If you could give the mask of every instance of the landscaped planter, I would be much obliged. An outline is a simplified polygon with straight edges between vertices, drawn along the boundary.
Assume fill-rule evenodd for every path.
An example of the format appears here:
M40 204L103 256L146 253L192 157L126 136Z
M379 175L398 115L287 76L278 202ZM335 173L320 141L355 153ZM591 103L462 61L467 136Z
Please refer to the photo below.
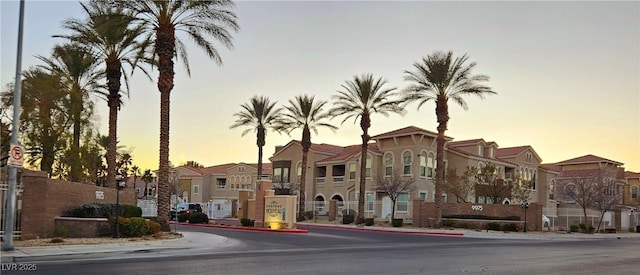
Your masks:
M63 227L67 230L62 230L68 232L66 237L72 237L76 238L80 237L89 238L99 237L109 235L111 230L107 218L87 218L65 217L55 217L55 228L59 228Z

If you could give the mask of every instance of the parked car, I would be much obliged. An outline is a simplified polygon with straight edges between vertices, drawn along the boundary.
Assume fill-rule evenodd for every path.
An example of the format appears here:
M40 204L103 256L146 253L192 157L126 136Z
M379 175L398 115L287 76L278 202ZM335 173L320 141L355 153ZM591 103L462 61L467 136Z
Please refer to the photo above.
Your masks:
M200 204L196 203L182 203L178 204L176 209L175 207L170 210L169 217L170 220L176 220L178 215L184 214L188 214L198 212L203 212L203 210Z

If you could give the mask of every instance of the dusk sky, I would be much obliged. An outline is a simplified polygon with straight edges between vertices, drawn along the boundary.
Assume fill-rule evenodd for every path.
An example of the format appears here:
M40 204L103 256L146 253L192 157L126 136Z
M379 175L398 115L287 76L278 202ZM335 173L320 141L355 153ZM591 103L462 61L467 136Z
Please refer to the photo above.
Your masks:
M498 93L483 100L473 97L467 98L468 112L451 102L447 135L457 140L480 138L495 142L502 148L530 144L546 164L590 154L622 162L628 170L640 172L640 2L500 2L360 1L356 2L238 1L235 10L241 30L233 36L234 49L229 50L218 44L224 64L219 67L185 36L192 74L188 77L180 61L176 62L175 86L171 95L170 161L177 166L191 159L207 166L233 162L257 163L257 150L254 132L241 137L242 129L228 129L234 122L233 114L254 95L265 95L282 105L298 94L315 94L317 99L329 100L345 81L365 72L388 80L388 87L404 88L409 84L403 80L404 70L413 70L413 63L434 52L452 50L457 55L468 54L477 64L474 73L490 75L489 86ZM143 169L158 169L160 95L156 85L158 72L154 69L151 82L138 71L131 80L130 97L119 112L118 131L120 144L133 149L134 163ZM34 55L50 56L53 45L64 41L50 36L66 33L60 22L68 17L84 18L78 1L26 1L25 15L23 70L40 63ZM19 2L2 0L1 5L1 91L14 79ZM412 125L436 132L435 104L430 103L416 111L417 104L408 105L407 115L373 116L370 134L374 135ZM325 129L312 136L312 142L346 146L360 143L360 124L350 120L341 125L340 117L332 122L341 128L335 133ZM265 161L272 155L276 146L301 137L301 131L294 131L290 137L269 131L264 152ZM101 134L107 134L108 110L106 102L97 99Z

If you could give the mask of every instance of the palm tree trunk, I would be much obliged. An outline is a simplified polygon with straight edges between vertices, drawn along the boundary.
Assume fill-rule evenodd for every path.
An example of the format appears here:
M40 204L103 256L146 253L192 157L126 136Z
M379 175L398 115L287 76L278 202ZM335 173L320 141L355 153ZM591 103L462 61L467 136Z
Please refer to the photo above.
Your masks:
M310 130L306 124L303 129L302 146L303 147L302 152L302 164L301 162L302 167L300 184L300 188L299 193L300 191L299 210L298 217L300 220L304 220L305 207L306 201L305 194L307 166L308 154L309 148L311 147L310 134Z
M257 136L258 156L257 179L260 180L262 176L262 172L263 164L262 166L263 151L263 147L265 144L265 132L264 128L260 127L258 127Z
M120 61L107 63L107 82L109 93L108 99L109 113L109 129L107 155L107 172L106 185L109 186L111 185L117 187L115 181L116 170L117 130L118 108L120 104L120 88L121 66Z
M356 220L356 223L364 222L365 200L366 178L366 166L368 143L369 139L368 130L370 126L370 115L366 112L362 114L361 120L362 138L360 168L359 188L358 205L358 216Z
M444 179L444 160L445 132L447 128L447 124L449 119L448 112L447 98L443 96L438 96L436 110L437 120L439 124L437 129L438 129L437 143L436 166L435 196L435 205L434 222L433 227L438 228L441 226L442 209L442 187Z
M158 221L161 225L163 231L170 231L168 220L170 206L170 202L169 169L169 137L170 115L170 93L173 87L174 69L174 65L172 60L175 50L175 30L171 24L168 23L158 26L156 48L159 59L159 64L158 66L160 75L158 81L158 87L161 95L160 112L160 138L159 161L158 187L159 191L158 198Z
M73 121L73 139L69 157L70 163L70 171L69 180L73 182L80 182L81 178L82 168L80 158L80 136L82 120L81 116L83 107L82 91L78 84L74 84L72 88L71 95L71 106Z

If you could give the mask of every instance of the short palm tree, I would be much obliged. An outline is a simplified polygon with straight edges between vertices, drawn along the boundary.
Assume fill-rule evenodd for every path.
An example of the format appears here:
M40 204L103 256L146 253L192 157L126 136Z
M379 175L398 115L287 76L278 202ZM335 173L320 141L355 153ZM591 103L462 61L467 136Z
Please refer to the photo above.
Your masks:
M80 3L88 19L84 20L70 19L63 21L63 27L72 31L71 35L59 35L53 37L62 37L81 44L91 49L106 66L107 89L108 89L107 101L109 108L109 144L107 148L107 173L106 184L115 186L117 143L117 125L118 113L121 105L121 77L124 76L125 83L128 88L128 78L126 69L123 65L129 65L132 74L135 68L139 68L148 76L146 72L139 61L144 59L145 50L149 43L139 43L137 40L144 30L141 25L132 25L135 18L127 14L120 8L115 8L109 5L104 1L92 1L88 4Z
M342 85L343 91L338 91L338 95L333 96L335 103L330 112L337 116L346 115L342 123L353 117L355 122L360 117L360 126L362 130L362 139L360 165L358 211L357 222L363 221L364 217L364 211L366 180L365 175L368 143L370 139L368 132L371 125L371 115L375 113L381 114L388 117L390 113L396 113L404 115L405 111L401 106L401 101L397 98L398 94L395 88L384 88L386 81L381 78L375 79L372 74L365 74L361 76L354 76L353 80L348 81Z
M97 57L88 49L82 45L77 43L69 43L61 45L56 45L53 49L52 57L48 58L41 56L36 57L46 64L39 66L53 74L58 74L62 76L67 86L66 88L69 94L69 112L73 122L73 140L71 145L69 157L70 167L69 180L76 182L82 181L83 171L80 155L80 140L83 125L86 123L82 116L85 109L85 105L89 100L89 94L95 92L100 93L98 89L99 85L98 81L103 77L103 71L97 69L98 62Z
M467 64L468 58L467 54L454 58L452 51L447 52L436 52L423 58L421 62L414 63L414 71L405 71L405 80L412 83L405 90L405 100L409 102L418 101L418 109L424 104L430 101L434 101L436 105L436 113L438 125L436 164L435 197L435 218L433 226L439 227L441 222L442 190L442 185L444 181L444 162L443 157L445 142L445 133L449 121L448 108L448 101L452 100L467 111L468 107L463 97L469 95L474 95L483 99L486 94L496 94L490 87L480 84L490 78L485 75L472 75L471 72L476 65L475 61Z
M258 179L260 179L262 175L262 170L263 148L266 142L266 135L267 129L274 129L281 119L281 114L282 108L276 108L275 106L277 102L271 102L269 98L264 96L255 96L251 98L249 103L242 104L241 106L243 110L233 115L237 118L234 124L229 127L232 129L242 127L248 127L241 133L242 137L252 130L256 132L256 138L258 149Z
M158 219L164 232L170 230L168 220L170 205L169 167L169 142L170 94L174 86L174 57L179 56L182 60L189 75L188 55L184 45L177 35L177 32L183 32L188 36L218 64L222 63L221 57L211 41L207 40L208 35L228 48L232 48L232 37L229 30L235 31L239 29L236 16L232 10L234 3L230 0L196 1L166 0L165 1L140 0L136 1L112 1L116 5L120 5L134 14L145 28L146 41L153 41L153 55L159 71L158 86L160 93L160 139L158 185L159 190L158 201Z
M303 220L305 211L305 194L308 152L311 146L311 131L318 135L318 128L323 127L328 128L335 132L338 128L325 121L332 117L331 113L323 109L327 102L325 101L315 101L314 96L307 95L297 96L292 100L289 100L289 105L285 106L285 111L282 120L276 127L277 130L286 132L290 134L293 130L302 129L302 138L301 142L302 148L302 164L301 177L299 191L300 194L298 219Z

